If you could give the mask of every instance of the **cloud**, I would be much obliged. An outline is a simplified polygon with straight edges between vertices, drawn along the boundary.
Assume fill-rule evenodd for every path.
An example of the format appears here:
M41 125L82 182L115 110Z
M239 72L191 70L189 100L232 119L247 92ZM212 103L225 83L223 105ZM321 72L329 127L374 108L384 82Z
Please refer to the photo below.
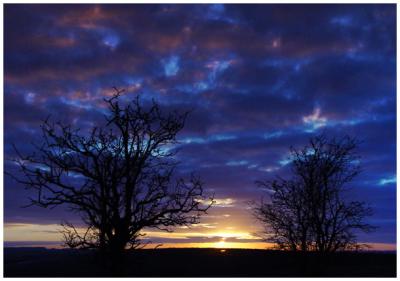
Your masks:
M387 178L383 178L379 180L379 185L384 186L382 185L392 184L396 184L397 180L396 182L396 176L392 176L394 177Z
M167 77L174 76L177 74L180 68L179 67L179 57L177 56L172 56L168 58L163 60L162 59L162 63L164 68L164 72Z
M224 208L228 207L232 207L236 206L233 204L237 201L235 199L229 198L214 198L213 201L213 207L219 207ZM199 199L198 202L199 202L206 205L210 202L206 200Z
M314 132L315 130L320 128L326 126L327 120L327 118L321 116L320 114L321 109L317 107L311 115L305 116L303 117L303 121L306 125L309 128L305 130L308 132Z

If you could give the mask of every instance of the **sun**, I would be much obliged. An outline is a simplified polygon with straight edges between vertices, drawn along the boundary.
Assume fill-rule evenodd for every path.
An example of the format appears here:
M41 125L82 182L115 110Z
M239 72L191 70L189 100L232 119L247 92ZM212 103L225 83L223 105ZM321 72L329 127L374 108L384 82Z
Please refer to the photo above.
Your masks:
M216 248L225 248L226 246L226 244L224 240L226 239L222 238L219 242L216 242Z

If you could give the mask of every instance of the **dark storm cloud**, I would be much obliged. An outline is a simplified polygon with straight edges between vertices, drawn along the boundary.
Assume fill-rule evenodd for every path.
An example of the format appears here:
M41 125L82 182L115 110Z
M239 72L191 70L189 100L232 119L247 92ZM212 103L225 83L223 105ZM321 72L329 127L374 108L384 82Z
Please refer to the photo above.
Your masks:
M237 202L230 208L241 208L238 203L257 198L260 194L253 184L256 179L271 179L275 174L288 175L287 153L290 146L303 146L312 134L324 131L333 136L347 134L361 138L360 152L364 171L354 183L354 196L372 203L376 211L373 221L383 229L372 240L392 242L395 233L396 115L396 10L394 5L188 5L26 5L6 4L4 28L4 54L5 157L13 157L12 142L26 152L31 152L30 141L40 141L40 122L49 115L84 128L103 121L104 105L101 98L112 94L112 86L126 88L128 98L140 94L145 101L154 96L166 110L191 110L186 126L180 135L181 174L196 170L219 198L233 198ZM29 192L7 178L5 184L5 222L51 222L64 215L63 210L55 212L21 209Z

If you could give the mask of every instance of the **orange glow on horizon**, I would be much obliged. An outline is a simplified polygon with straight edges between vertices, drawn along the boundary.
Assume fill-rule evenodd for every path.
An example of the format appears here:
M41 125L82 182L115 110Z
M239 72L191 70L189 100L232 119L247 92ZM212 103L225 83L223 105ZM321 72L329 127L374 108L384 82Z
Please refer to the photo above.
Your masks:
M208 231L190 232L176 232L170 233L154 231L150 231L146 232L146 238L152 239L165 239L172 238L180 241L172 243L163 243L160 245L156 243L150 243L145 246L146 249L159 248L205 248L228 249L272 249L274 244L265 242L247 232L237 231L232 230L229 232L224 231L206 230ZM4 241L11 245L18 246L20 242L32 242L32 246L36 247L39 246L49 248L62 248L62 236L60 226L55 224L42 225L38 224L6 223L4 226ZM371 247L365 250L392 251L396 251L396 244L392 243L368 243L363 242ZM194 237L215 238L219 238L214 242L189 242ZM78 232L82 232L85 230L77 228ZM238 242L233 240L238 238ZM55 242L60 242L57 246Z
M221 241L217 242L213 242L195 243L165 243L156 248L209 248L222 249L220 250L227 249L272 249L273 245L272 243L260 242L230 242ZM156 247L156 244L148 244L144 249L152 249Z

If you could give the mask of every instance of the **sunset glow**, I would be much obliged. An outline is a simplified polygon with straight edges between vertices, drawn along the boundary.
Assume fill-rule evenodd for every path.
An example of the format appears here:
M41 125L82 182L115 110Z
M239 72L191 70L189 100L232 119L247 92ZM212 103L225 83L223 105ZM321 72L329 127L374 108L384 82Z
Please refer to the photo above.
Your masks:
M203 233L195 232L185 232L181 233L177 232L169 233L156 231L148 231L144 237L144 242L148 243L145 247L146 249L161 248L196 248L241 249L245 248L252 249L272 249L275 245L263 241L259 238L245 232L207 232ZM26 224L6 224L4 230L4 238L7 246L21 246L25 245L38 246L50 248L63 248L61 229L60 225L54 224L48 225ZM370 247L369 250L378 250L391 251L396 250L396 244L384 243L366 243ZM211 240L215 240L215 242L190 242L194 239ZM171 240L176 241L173 243L169 242L161 243L164 239L166 241ZM86 229L78 228L77 231L83 233ZM234 242L235 238L242 242Z

